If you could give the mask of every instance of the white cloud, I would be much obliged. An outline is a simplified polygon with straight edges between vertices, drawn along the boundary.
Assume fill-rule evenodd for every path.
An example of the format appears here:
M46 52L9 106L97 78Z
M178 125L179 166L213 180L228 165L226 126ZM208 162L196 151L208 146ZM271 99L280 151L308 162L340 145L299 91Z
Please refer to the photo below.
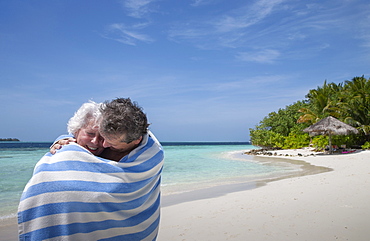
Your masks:
M115 23L115 24L108 25L106 33L102 36L105 38L113 40L129 45L133 45L133 46L137 44L137 42L142 42L149 43L154 41L151 37L145 34L140 33L137 31L147 26L145 25L147 24L139 24L131 26L127 26L121 23Z
M210 4L211 3L215 1L213 0L193 0L191 6L196 7Z
M252 25L256 24L261 21L268 16L273 13L273 9L280 4L283 0L261 0L263 1L258 1L251 5L248 5L239 9L233 11L221 17L221 20L216 22L214 25L219 32L227 32L234 31L246 28Z
M148 6L151 4L151 3L157 1L155 0L122 0L122 4L124 8L128 11L128 15L132 17L139 18L141 18L153 10Z
M215 15L202 20L198 19L193 21L174 26L169 32L170 38L176 41L181 40L185 40L193 42L200 48L210 48L219 46L232 48L240 46L241 42L245 41L248 28L258 24L273 13L278 10L283 0L264 0L260 1L256 1L252 4L248 4L240 7L236 7L232 10L222 14L223 15Z
M295 32L289 33L287 38L290 40L295 41L299 41L303 40L307 38L307 35L304 34L298 31L299 32Z
M169 37L176 42L186 41L201 49L237 48L242 47L246 48L273 49L285 50L288 52L298 47L308 43L310 46L318 51L334 45L328 36L336 35L339 39L348 31L363 41L363 47L369 46L369 35L367 30L370 25L366 25L369 21L368 15L359 13L369 13L368 6L357 6L358 11L347 12L352 5L348 2L338 1L333 1L327 4L320 3L308 4L297 1L267 0L250 2L244 3L243 6L233 5L233 10L227 11L214 15L200 16L189 21L175 24L169 32ZM273 62L279 56L279 52L269 51L260 53L256 58L245 58L249 61L262 62ZM302 54L312 54L310 50L299 48ZM196 1L194 2L199 4L203 1Z
M270 63L268 64L274 63L276 59L280 56L280 52L276 50L270 49L266 49L264 50L253 52L241 52L237 55L237 59L241 60L242 61L252 62L263 63Z
M363 42L362 46L366 48L370 48L370 6L366 8L365 14L362 15L358 20L358 25L356 29L357 34L358 38L362 40Z

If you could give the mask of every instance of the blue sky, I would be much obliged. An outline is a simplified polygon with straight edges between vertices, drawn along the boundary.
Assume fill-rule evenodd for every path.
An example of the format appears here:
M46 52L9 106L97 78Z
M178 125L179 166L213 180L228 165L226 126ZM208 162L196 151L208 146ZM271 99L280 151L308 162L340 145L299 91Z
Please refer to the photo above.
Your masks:
M22 0L0 0L0 109L1 113L0 136L18 138L24 141L53 141L58 135L66 132L66 122L81 105L88 100L99 102L119 97L129 97L143 107L151 123L151 129L161 141L249 141L249 129L253 127L269 113L304 99L309 90L322 85L324 81L339 83L363 75L369 79L370 71L370 4L368 0L330 0L326 1L278 0L247 1L243 0L113 0L109 1L85 0Z

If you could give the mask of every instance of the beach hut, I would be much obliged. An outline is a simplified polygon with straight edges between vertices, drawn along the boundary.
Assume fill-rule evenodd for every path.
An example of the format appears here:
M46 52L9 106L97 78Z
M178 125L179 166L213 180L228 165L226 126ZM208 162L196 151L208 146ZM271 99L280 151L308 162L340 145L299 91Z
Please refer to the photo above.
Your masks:
M358 134L358 130L355 128L347 124L342 122L335 118L331 116L329 116L308 127L303 130L304 132L308 132L311 136L320 135L328 135L329 137L329 152L332 153L332 149L331 136L334 135L347 135L352 133L357 134Z

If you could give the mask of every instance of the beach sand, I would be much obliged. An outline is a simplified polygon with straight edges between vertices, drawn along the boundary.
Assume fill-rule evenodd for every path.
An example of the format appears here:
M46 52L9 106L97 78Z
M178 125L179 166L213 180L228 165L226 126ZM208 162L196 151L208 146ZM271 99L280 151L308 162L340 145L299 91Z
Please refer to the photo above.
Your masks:
M362 241L369 240L370 234L370 227L369 223L370 215L370 151L359 151L347 154L305 156L311 153L308 149L304 150L292 150L272 151L285 156L273 156L273 158L281 158L295 160L301 160L316 166L326 167L333 170L313 175L298 176L274 181L255 186L247 185L233 185L234 190L230 191L227 186L217 187L181 195L164 196L158 241L193 240L258 240L269 240L280 241L293 240L297 241L304 240L341 240ZM5 223L0 223L0 241L12 241L17 240L17 227L15 218ZM299 152L303 156L297 156Z
M10 219L0 221L0 241L17 241L18 239L18 229L17 222L16 218L8 218Z
M230 193L218 197L184 202L163 207L162 212L160 230L158 240L162 241L189 240L255 240L259 241L264 240L282 241L291 240L299 241L304 240L339 240L364 241L370 239L370 227L369 223L370 215L370 151L359 151L355 153L347 154L320 155L303 157L295 156L299 153L303 154L306 150L277 151L277 154L288 154L293 156L284 158L302 160L313 165L331 168L334 171L324 172L319 174L296 177L270 182L266 185L254 189Z

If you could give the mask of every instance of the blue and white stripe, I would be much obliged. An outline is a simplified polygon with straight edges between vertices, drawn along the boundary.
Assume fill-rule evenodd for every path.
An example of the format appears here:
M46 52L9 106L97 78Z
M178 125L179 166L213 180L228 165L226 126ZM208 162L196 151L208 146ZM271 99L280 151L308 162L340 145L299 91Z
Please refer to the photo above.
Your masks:
M18 209L18 217L20 240L141 240L155 240L157 236L160 216L160 182L164 156L163 149L152 133L145 135L141 144L127 156L119 162L110 161L95 156L82 147L76 144L72 144L65 146L54 155L47 153L36 165L33 176L24 189Z

